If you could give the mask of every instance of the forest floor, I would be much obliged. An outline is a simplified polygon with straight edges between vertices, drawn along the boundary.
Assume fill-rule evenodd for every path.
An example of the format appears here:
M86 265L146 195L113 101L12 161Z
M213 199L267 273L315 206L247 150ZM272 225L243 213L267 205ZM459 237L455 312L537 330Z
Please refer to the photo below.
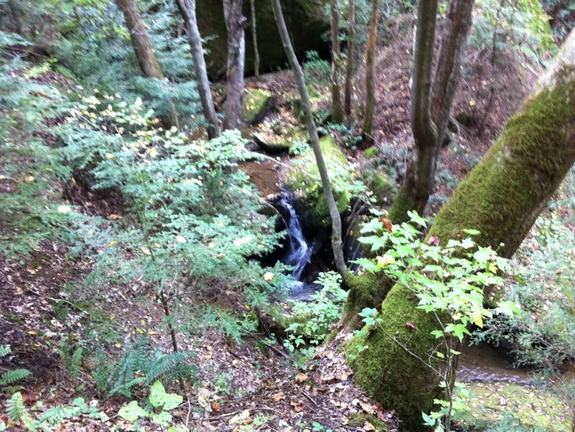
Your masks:
M352 383L353 375L337 347L347 336L342 332L329 344L320 348L306 364L300 364L279 345L262 344L265 332L250 334L240 345L215 332L200 339L189 338L182 346L195 352L194 363L199 369L199 379L193 388L188 388L184 403L173 412L175 423L196 431L364 431L381 430L376 422L384 422L390 431L397 430L399 423L392 407L385 407L369 398ZM129 401L124 398L105 396L96 389L90 374L93 365L85 364L73 378L60 355L87 323L87 313L68 300L61 287L89 271L89 263L69 262L65 248L54 243L44 243L42 248L28 259L16 262L0 261L0 325L1 343L11 345L13 353L0 359L0 369L26 368L33 374L24 381L23 397L28 408L40 400L47 406L70 405L75 397L83 397L88 405L105 413L109 419L105 422L84 416L62 423L56 431L73 431L135 430L134 426L117 415L119 409ZM517 53L489 53L470 49L467 56L466 72L453 112L460 124L453 143L442 153L440 179L431 208L431 214L445 201L456 184L477 162L501 130L505 120L519 105L533 83L539 71ZM377 58L375 141L385 158L403 163L411 147L409 120L409 81L411 36L407 35L379 51ZM123 293L112 299L122 305L126 314L118 324L129 334L145 333L160 346L169 346L169 335L161 333L161 310L142 309L130 293ZM244 167L264 196L279 192L278 170L273 161L253 163ZM264 76L259 83L251 79L251 85L272 90L276 96L276 106L284 103L279 95L294 91L290 74L283 72ZM84 207L108 216L118 211L118 205L85 198ZM225 292L215 290L213 296L235 308L242 308L241 299L227 298ZM164 430L144 420L140 425L145 430ZM361 149L351 149L352 158L363 158ZM59 310L66 308L68 316L65 321L59 320ZM6 414L0 412L0 425L9 423ZM4 407L8 396L0 393L0 404ZM359 82L357 100L363 100ZM116 316L107 316L108 321L118 321Z

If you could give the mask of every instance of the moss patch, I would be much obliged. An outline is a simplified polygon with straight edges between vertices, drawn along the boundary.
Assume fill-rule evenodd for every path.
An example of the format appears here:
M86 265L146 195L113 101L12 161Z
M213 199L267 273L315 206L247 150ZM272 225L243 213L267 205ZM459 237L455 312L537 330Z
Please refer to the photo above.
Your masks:
M372 430L376 432L386 432L389 430L384 422L380 420L376 417L372 415L366 414L354 413L349 416L348 426L352 427L361 428L364 430ZM363 429L366 424L373 426L373 429L369 428Z
M282 134L277 134L272 131L274 130L265 130L253 133L252 135L255 141L261 149L268 153L276 154L292 150L295 141L304 142L308 142L308 136L306 131L301 129L290 129L292 130L282 131Z
M465 413L457 423L473 430L485 430L501 421L506 416L512 415L517 421L530 430L535 430L561 432L571 432L571 419L569 409L561 399L540 388L529 386L522 386L506 383L470 383L465 385L465 390L469 392L472 397L461 397L473 411Z
M391 280L383 275L383 271L380 275L373 273L365 273L361 275L355 275L349 272L344 275L344 283L349 289L348 295L344 310L344 314L345 320L355 328L362 327L362 321L357 314L366 308L379 308L386 295L393 284Z
M286 172L284 182L287 188L295 194L297 209L304 221L314 227L321 228L329 227L331 220L312 148L308 148L294 162L292 168ZM345 155L329 135L320 139L320 146L330 175L334 196L340 212L346 211L351 199L351 187L354 183L353 173Z
M247 94L245 95L244 106L242 117L243 121L252 124L261 121L266 112L271 106L273 102L273 94L266 90L251 88L247 88Z

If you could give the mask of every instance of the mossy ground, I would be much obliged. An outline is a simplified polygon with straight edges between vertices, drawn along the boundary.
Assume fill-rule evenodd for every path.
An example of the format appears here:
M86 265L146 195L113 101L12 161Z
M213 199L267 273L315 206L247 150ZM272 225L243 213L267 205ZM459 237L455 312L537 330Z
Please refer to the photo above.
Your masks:
M247 92L244 101L244 107L242 116L242 120L250 124L254 123L260 119L265 115L265 112L269 107L273 99L273 94L269 91L261 89L251 88L247 88Z
M508 383L467 383L464 388L471 396L461 398L471 407L471 412L462 414L461 418L456 422L465 429L476 430L486 430L506 417L511 415L521 423L528 430L539 431L572 432L572 419L568 408L563 400L543 389L531 386L524 386Z

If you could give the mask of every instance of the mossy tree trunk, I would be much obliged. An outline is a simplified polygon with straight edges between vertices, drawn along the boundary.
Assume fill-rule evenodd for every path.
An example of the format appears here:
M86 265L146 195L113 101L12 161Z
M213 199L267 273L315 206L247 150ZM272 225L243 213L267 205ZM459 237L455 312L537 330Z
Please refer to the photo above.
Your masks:
M332 229L331 242L337 270L343 277L347 271L343 253L342 230L342 226L341 217L333 194L327 169L321 149L318 135L313 116L311 103L307 89L304 76L303 71L298 61L290 39L281 8L280 0L271 0L275 19L281 38L284 49L294 73L297 85L303 105L307 128L318 169L321 179L323 191L326 198L332 225Z
M553 67L539 81L535 89L519 110L507 123L501 135L483 160L458 187L449 201L438 214L427 237L437 236L444 245L450 238L457 238L464 228L479 230L482 234L475 238L478 244L496 249L502 256L511 257L519 246L547 202L575 161L575 60L575 31L569 37ZM372 396L388 407L396 409L401 417L405 431L421 431L421 413L432 411L434 398L441 398L440 377L425 365L440 344L429 332L438 327L435 316L417 309L418 300L408 288L397 283L383 302L381 312L382 324L367 336L356 337L349 346L349 353L356 355L352 362L356 382ZM434 360L431 365L442 370L455 366ZM368 346L360 353L356 346Z
M331 84L332 106L332 117L331 119L333 123L341 123L343 119L343 113L341 101L340 76L341 62L340 37L339 21L338 0L330 0L331 28L331 49L332 53L331 66Z
M241 124L244 101L245 89L244 77L245 61L245 36L244 27L247 22L247 18L243 16L243 0L223 0L224 12L227 31L228 50L227 67L227 72L226 76L227 80L225 108L224 129L234 129L239 128Z
M208 125L207 129L209 138L212 139L221 135L221 130L218 120L211 92L206 65L203 52L202 41L197 22L196 9L196 0L176 0L179 11L184 19L186 31L190 46L193 60L194 73L195 77L198 82L198 89L202 106L203 113Z
M351 124L352 108L351 109L352 93L353 66L354 64L356 42L355 44L356 19L355 17L356 11L355 0L349 0L348 22L347 49L346 74L345 79L344 104L344 109L347 125Z
M165 78L148 37L145 26L138 7L137 0L116 0L116 4L123 13L130 36L131 42L133 46L135 54L143 74L147 78L152 78L164 80ZM171 115L163 115L160 119L164 128L169 129L173 126L177 126L177 116L175 107L171 106Z
M375 86L374 82L375 66L375 54L377 38L377 28L379 16L379 0L373 0L370 21L370 25L369 36L366 51L366 71L365 106L364 117L362 127L362 135L364 143L367 145L373 144L373 122L375 99Z
M432 68L435 37L435 27L438 2L434 0L419 2L418 18L414 59L413 82L411 92L411 123L415 145L414 156L408 165L405 180L389 212L389 217L396 223L408 220L407 211L414 210L422 214L434 187L437 161L442 145L452 104L459 85L461 73L461 64L466 41L472 24L472 13L475 0L454 0L450 2L447 17L447 27L443 37L434 78L432 82Z

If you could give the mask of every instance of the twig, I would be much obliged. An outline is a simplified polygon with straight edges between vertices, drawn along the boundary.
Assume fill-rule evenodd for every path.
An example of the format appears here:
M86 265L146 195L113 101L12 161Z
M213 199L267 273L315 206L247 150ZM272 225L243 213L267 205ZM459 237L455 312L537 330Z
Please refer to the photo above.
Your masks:
M301 394L302 394L311 402L316 406L318 406L317 402L308 394L303 390L301 390Z

